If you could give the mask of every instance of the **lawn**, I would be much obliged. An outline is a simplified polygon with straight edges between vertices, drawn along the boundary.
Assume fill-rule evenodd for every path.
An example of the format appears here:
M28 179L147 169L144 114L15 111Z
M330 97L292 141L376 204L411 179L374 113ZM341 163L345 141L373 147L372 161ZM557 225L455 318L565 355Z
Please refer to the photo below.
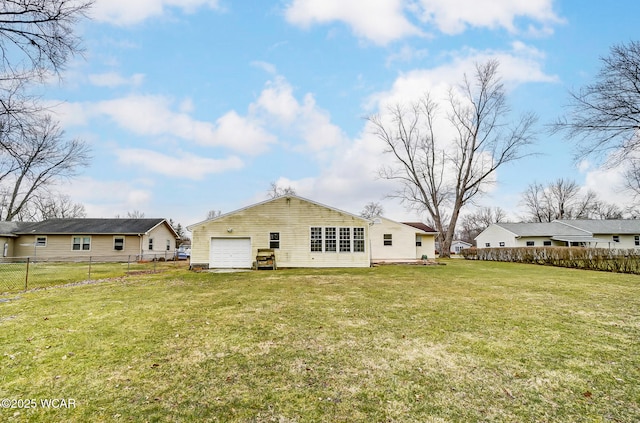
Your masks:
M443 266L390 266L365 269L309 269L232 273L196 273L174 268L160 274L130 276L116 281L2 296L0 304L0 397L14 401L0 411L0 421L110 421L352 422L627 422L640 421L640 276L506 263L450 260ZM57 408L43 408L42 400L58 399Z

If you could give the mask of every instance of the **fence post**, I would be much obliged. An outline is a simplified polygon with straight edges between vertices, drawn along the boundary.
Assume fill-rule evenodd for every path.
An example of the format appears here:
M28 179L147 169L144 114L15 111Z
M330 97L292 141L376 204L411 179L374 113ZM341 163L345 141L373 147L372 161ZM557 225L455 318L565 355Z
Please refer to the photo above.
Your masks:
M131 259L131 255L128 255L127 268L127 275L129 275L130 271L130 265Z
M88 276L88 280L91 280L91 270L92 258L93 257L89 256L89 263Z
M25 289L23 290L27 291L28 287L29 268L30 259L31 258L27 257L26 268L25 285Z

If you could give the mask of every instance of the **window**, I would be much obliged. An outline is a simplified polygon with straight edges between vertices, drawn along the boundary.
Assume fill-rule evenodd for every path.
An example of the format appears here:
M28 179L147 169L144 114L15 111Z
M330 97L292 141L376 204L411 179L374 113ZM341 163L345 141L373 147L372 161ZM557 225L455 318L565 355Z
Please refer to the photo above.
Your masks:
M544 241L543 244L545 246L551 246L552 244L552 242L550 241Z
M353 252L364 252L365 250L365 245L364 228L353 228Z
M47 239L46 237L36 237L35 246L38 247L46 247Z
M310 252L351 252L356 253L365 251L365 227L324 227L310 227Z
M279 249L280 247L280 233L278 232L270 232L269 237L270 241L269 244L269 248L274 249Z
M636 235L634 238L635 246L640 246L640 235Z
M351 228L346 227L346 228L341 227L340 229L339 227L339 251L342 252L351 252Z
M311 241L311 252L322 252L322 228L320 227L311 227L311 233L310 237Z
M171 249L171 242L170 240L166 240L166 251L170 251Z
M115 237L114 240L114 250L120 251L124 250L124 244L125 240L124 237Z
M499 246L501 247L505 247L505 242L499 242Z
M488 248L490 248L491 244L489 243L485 243L485 247Z
M620 236L618 235L613 235L613 242L620 242Z
M153 249L153 238L149 238L148 245L148 250L152 251Z
M392 246L392 234L384 234L383 237L383 245L386 246Z
M336 252L337 248L336 239L336 228L334 227L329 227L325 228L325 252Z
M526 244L527 247L530 247L535 245L535 242L533 241L527 241Z
M72 250L77 251L90 251L90 247L91 237L75 236L73 238L72 246Z

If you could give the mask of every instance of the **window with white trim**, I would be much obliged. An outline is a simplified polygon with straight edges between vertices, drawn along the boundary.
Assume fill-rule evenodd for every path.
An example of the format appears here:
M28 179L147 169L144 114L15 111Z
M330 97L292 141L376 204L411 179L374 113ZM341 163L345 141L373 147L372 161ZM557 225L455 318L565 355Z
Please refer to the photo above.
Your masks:
M353 230L353 252L364 252L365 250L365 245L364 228L360 227L354 227Z
M120 251L124 250L125 240L125 238L120 236L116 236L118 237L114 237L114 250L119 251Z
M45 236L43 237L36 237L35 246L38 247L46 247L47 243L47 237Z
M351 228L345 227L341 227L339 230L339 252L351 252Z
M76 236L72 237L72 250L77 251L88 251L92 248L90 248L91 244L91 237L87 236Z
M310 241L311 239L310 250L312 252L322 252L322 228L320 227L312 227L310 231Z
M618 235L614 235L612 236L613 242L620 242L620 236Z
M310 227L310 252L345 252L358 253L365 252L365 227Z
M325 229L324 227L325 239L325 246L324 251L327 252L336 252L337 250L336 233L336 228L334 227L326 227Z
M634 235L634 240L635 246L640 246L640 235L636 235L635 237Z
M383 234L383 245L386 246L392 246L392 234Z
M269 237L270 241L269 244L269 248L272 249L279 249L280 247L280 233L278 232L270 232Z
M170 240L166 240L166 251L170 251L171 249L171 242Z
M149 238L148 243L148 250L152 251L153 249L153 238Z

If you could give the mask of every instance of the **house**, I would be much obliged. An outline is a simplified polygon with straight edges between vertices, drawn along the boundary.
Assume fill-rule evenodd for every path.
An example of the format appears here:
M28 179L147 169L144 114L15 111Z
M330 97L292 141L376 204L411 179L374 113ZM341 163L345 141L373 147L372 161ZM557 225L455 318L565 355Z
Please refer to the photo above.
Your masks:
M640 248L640 220L556 220L551 222L535 223L497 223L491 225L476 237L477 248L521 247L532 246L581 246L597 248Z
M460 240L453 240L451 244L450 252L453 254L460 254L460 252L464 249L471 248L473 245L467 242Z
M435 236L437 232L428 226L420 222L398 222L382 217L375 217L369 229L371 250L371 256L372 262L391 262L414 261L425 256L431 259L435 258Z
M0 242L4 239L7 256L22 257L36 257L42 259L58 258L71 259L76 258L99 257L110 260L127 260L131 256L153 255L156 257L173 258L179 236L167 221L161 218L124 219L114 218L76 218L74 219L51 219L40 222L15 222L11 232L11 238L4 238L0 234ZM6 224L13 222L2 222Z
M188 226L188 230L192 233L191 266L202 268L252 268L260 249L273 249L277 267L370 267L373 252L381 259L415 259L422 251L415 245L419 235L428 254L434 249L428 239L431 235L422 229L380 218L380 226L365 218L294 195L285 195L259 203ZM384 234L391 234L391 246L386 246L388 255L382 254L378 255L378 251L384 251Z
M14 255L14 249L15 239L19 237L15 233L19 225L19 222L14 222L0 221L0 246L2 249L2 257L10 257Z
M259 249L274 249L277 267L366 267L370 266L369 235L369 220L364 218L293 195L285 195L256 204L186 227L192 232L191 267L218 268L252 268Z

